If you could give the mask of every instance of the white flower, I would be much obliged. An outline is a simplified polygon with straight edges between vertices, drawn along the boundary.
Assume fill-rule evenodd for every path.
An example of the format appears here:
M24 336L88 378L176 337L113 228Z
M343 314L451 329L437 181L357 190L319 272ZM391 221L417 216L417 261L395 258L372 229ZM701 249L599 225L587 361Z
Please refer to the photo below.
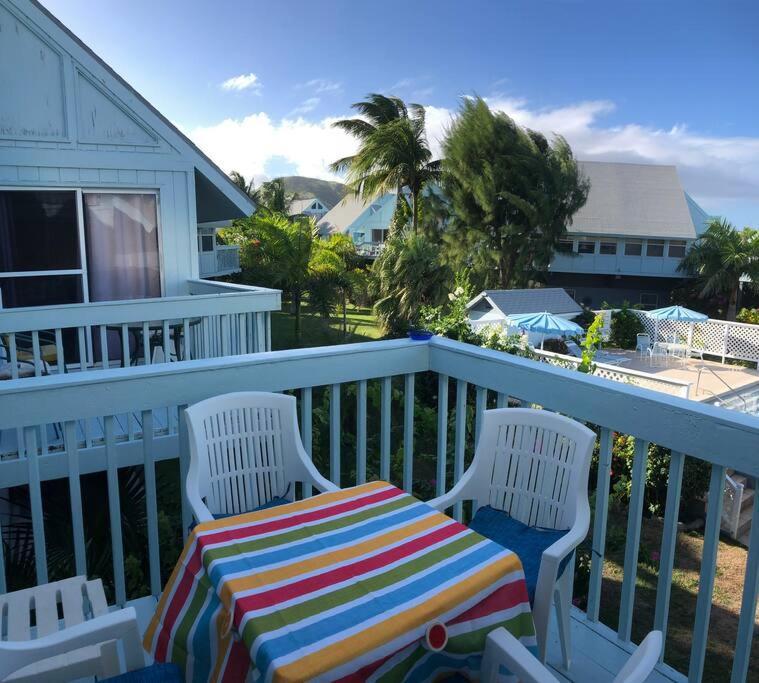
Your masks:
M459 287L454 291L454 294L457 296L461 296L464 292L463 288Z
M450 301L455 301L456 297L454 293L450 293L449 292L448 297Z

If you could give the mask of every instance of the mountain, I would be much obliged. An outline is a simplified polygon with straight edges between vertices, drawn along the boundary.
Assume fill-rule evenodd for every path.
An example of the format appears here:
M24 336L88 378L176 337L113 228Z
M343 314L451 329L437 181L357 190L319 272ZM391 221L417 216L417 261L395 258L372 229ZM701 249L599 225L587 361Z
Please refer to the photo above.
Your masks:
M283 178L285 185L286 191L297 193L298 198L318 197L330 208L334 207L346 194L346 187L343 183L301 176L288 176Z

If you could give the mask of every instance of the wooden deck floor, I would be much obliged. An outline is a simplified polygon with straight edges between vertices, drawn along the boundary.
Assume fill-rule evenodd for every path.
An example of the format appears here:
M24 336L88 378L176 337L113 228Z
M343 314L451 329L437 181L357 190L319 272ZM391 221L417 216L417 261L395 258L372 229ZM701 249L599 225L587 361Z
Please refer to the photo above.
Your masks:
M591 625L586 622L582 612L574 609L572 624L573 661L569 672L564 671L561 666L561 652L555 623L553 623L550 637L548 663L559 680L568 683L610 683L627 660L629 654L616 639L616 635L609 629L600 625ZM136 608L141 633L145 631L156 606L156 600L151 597L135 600L130 604ZM687 683L685 677L666 666L662 666L648 678L648 683Z

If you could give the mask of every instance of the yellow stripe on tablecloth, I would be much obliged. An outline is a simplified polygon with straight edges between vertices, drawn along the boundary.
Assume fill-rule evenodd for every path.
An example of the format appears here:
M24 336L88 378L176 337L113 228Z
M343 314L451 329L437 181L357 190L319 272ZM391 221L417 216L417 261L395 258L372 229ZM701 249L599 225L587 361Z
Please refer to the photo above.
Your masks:
M255 573L225 582L222 587L221 600L229 609L231 605L231 597L237 593L253 589L262 589L269 585L317 570L330 567L400 541L406 538L451 522L444 514L440 513L431 515L411 524L396 528L379 536L335 550L329 550L317 556L304 560L294 557L292 563L271 570Z
M362 485L333 492L325 493L281 506L277 506L253 512L245 513L222 519L200 523L195 528L198 532L217 531L226 527L258 522L288 514L294 514L318 507L350 498L375 490L386 488L390 486L387 482L379 481L374 481Z
M330 644L321 649L277 669L274 673L274 683L286 683L308 680L375 649L455 608L458 604L485 589L500 578L513 571L521 570L521 564L515 554L509 554L487 565L475 574L453 585L421 604L394 615L383 622L371 626L342 640Z

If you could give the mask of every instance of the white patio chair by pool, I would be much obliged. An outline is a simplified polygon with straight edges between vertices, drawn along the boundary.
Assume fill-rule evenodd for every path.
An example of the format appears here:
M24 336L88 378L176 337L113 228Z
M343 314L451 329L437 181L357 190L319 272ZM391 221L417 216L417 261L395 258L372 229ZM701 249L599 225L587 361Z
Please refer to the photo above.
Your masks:
M595 438L594 432L574 420L546 410L507 408L484 411L481 432L472 464L451 491L431 501L431 505L442 512L459 501L474 500L481 506L470 523L470 528L514 551L522 562L533 612L541 662L545 660L551 606L553 602L557 610L561 643L565 666L570 666L570 612L572 597L575 549L587 535L590 518L587 488L591 456Z
M659 342L655 342L648 350L648 354L650 365L653 367L667 366L668 364L669 355L667 351L666 345Z
M333 491L339 488L319 473L305 451L298 430L295 397L280 394L263 392L238 392L209 398L186 409L190 448L190 464L186 482L186 492L196 520L202 522L289 502L294 499L296 482L312 485L321 491Z
M91 676L105 678L120 674L117 641L121 640L127 672L146 666L134 608L109 611L100 579L88 581L84 575L0 595L0 683L27 683L43 681L53 683Z
M645 333L638 333L636 340L636 350L642 358L647 354L651 346L651 338L649 334Z
M502 626L488 634L483 661L481 681L485 683L495 683L498 679L498 671L502 665L516 676L521 683L559 683L558 679L514 636ZM611 683L644 683L656 666L662 647L662 632L653 630L644 639Z

